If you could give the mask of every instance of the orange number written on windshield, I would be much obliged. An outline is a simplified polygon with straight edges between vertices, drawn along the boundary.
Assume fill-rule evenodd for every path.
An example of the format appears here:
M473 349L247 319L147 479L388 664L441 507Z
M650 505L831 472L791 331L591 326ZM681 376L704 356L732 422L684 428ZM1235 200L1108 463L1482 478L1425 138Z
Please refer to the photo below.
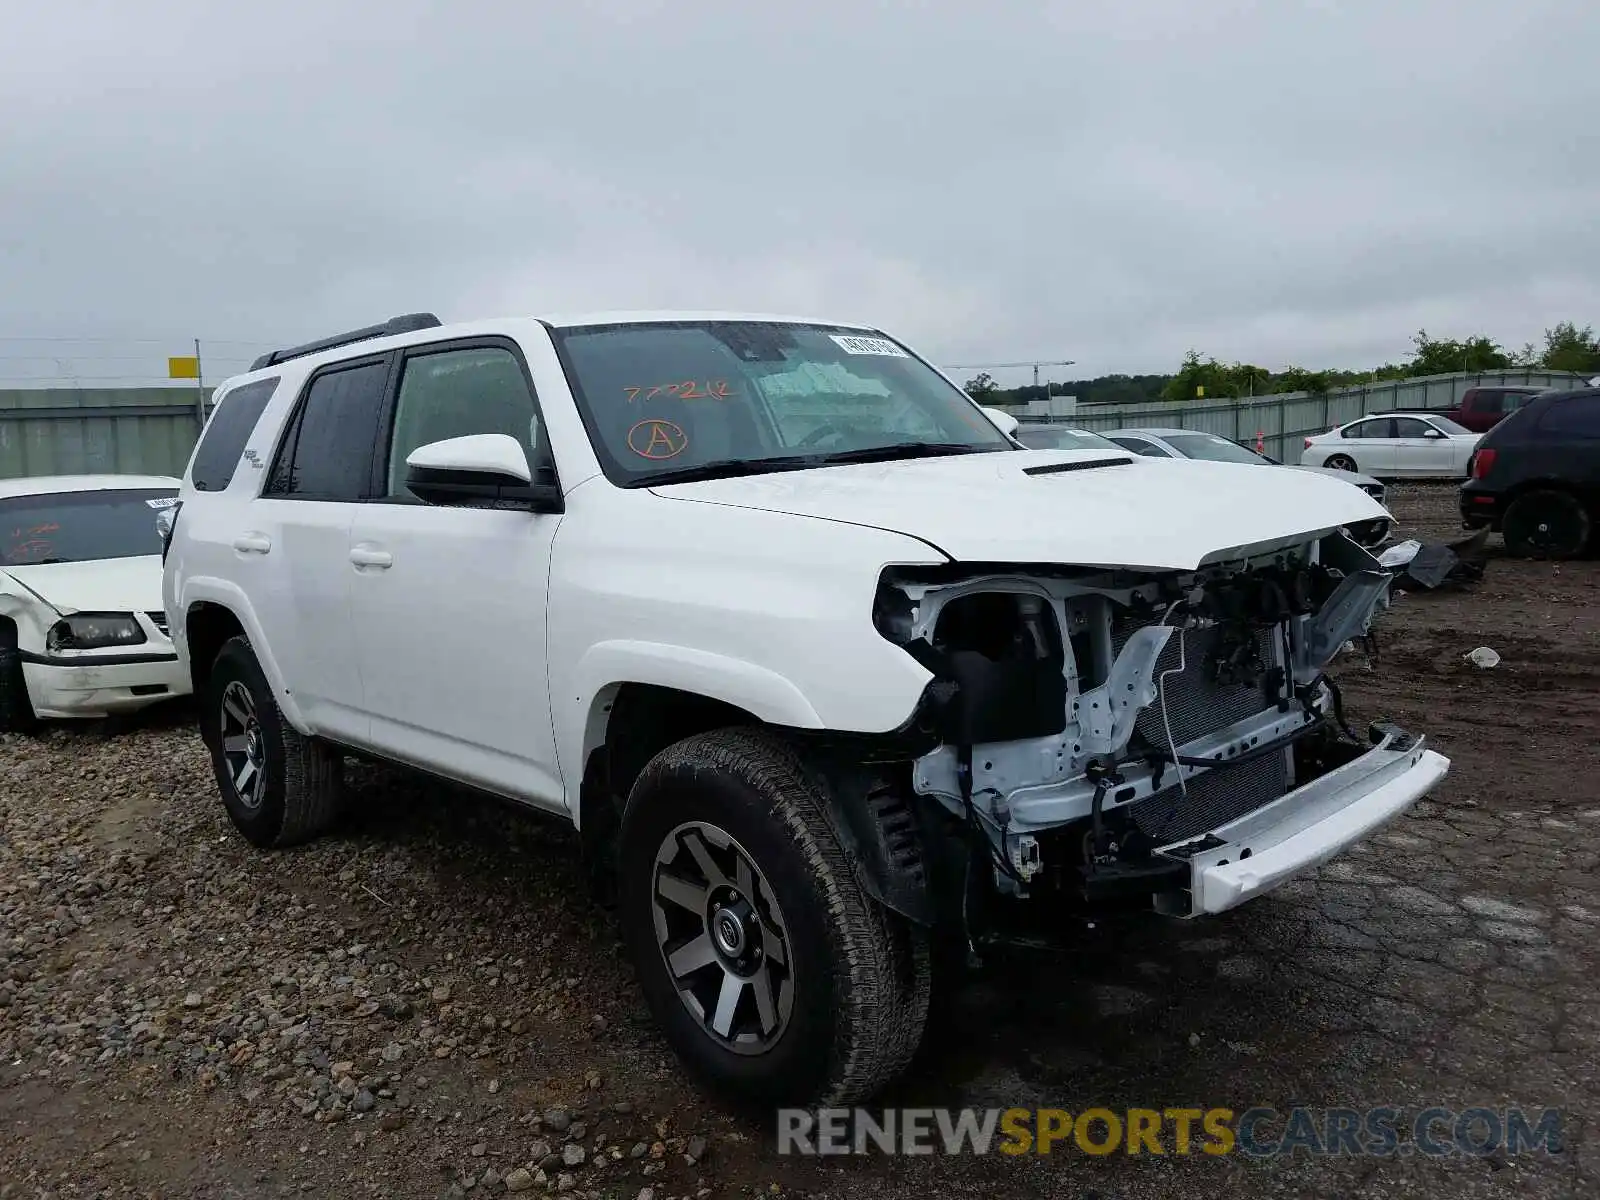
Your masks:
M664 395L679 399L728 399L732 394L730 386L726 380L705 381L688 380L679 382L647 387L641 386L624 387L628 402L647 401L655 397Z

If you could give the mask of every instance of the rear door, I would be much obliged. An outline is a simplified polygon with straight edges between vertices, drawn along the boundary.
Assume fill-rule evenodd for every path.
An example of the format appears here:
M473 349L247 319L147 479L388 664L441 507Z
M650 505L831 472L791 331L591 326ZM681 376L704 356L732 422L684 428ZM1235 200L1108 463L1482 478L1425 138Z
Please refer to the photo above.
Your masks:
M259 596L258 617L284 678L314 732L365 747L369 728L350 612L350 528L358 507L368 496L381 409L393 354L324 366L309 378L281 439L264 487L236 534L232 549L243 560L266 560L269 564Z
M1526 473L1564 480L1582 490L1591 506L1600 504L1600 394L1568 398L1552 404L1538 417L1537 438L1529 438L1518 454L1527 459Z
M1330 450L1329 457L1342 453L1353 459L1360 471L1377 475L1393 474L1396 470L1396 442L1392 434L1394 419L1386 417L1373 417L1354 422L1344 428L1341 435L1341 444Z

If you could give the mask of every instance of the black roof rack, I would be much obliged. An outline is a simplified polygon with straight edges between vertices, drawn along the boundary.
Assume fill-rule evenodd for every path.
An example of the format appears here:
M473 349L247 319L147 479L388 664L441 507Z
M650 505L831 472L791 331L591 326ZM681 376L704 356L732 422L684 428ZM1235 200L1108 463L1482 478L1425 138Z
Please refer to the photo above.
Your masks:
M325 338L294 347L272 351L257 358L252 364L250 370L254 371L300 357L365 340L439 327L443 323L433 313L413 313L394 317L385 322Z

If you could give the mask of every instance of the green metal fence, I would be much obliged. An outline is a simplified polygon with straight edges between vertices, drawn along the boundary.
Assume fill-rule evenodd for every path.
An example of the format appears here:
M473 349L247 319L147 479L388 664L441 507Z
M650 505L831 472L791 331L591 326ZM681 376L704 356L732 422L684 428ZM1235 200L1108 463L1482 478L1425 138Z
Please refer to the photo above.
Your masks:
M189 387L153 388L0 390L0 479L85 472L181 475L203 422L203 407L212 390Z
M1260 439L1266 453L1290 464L1298 463L1305 435L1317 434L1372 413L1395 411L1437 411L1454 406L1469 387L1501 385L1545 387L1583 387L1583 378L1569 373L1524 369L1478 373L1457 373L1354 386L1315 395L1303 392L1270 395L1241 400L1168 402L1152 405L1079 405L1074 414L1051 417L1011 409L1023 421L1052 420L1097 432L1134 427L1170 427L1209 432L1253 445Z

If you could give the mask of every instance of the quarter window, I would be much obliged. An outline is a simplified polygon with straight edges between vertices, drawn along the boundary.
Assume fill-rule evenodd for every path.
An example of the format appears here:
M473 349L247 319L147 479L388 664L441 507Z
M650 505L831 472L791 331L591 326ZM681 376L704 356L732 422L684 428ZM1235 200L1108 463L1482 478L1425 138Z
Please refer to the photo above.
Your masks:
M1539 420L1539 427L1542 431L1584 438L1600 438L1600 397L1589 397L1573 398L1551 405Z
M228 487L248 440L279 381L278 376L250 383L226 393L219 399L202 435L191 470L191 480L198 491L222 491Z

